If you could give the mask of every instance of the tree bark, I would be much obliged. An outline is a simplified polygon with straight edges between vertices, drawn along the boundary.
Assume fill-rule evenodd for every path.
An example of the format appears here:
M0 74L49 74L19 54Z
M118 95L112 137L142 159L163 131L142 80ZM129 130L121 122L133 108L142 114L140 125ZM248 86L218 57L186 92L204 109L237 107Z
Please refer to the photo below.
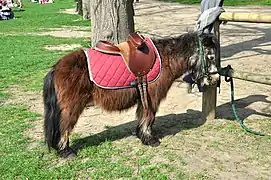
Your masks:
M90 10L91 14L92 40L92 46L95 46L99 40L104 40L112 42L116 44L125 41L129 34L134 31L134 17L133 0L91 0L90 5L91 6Z

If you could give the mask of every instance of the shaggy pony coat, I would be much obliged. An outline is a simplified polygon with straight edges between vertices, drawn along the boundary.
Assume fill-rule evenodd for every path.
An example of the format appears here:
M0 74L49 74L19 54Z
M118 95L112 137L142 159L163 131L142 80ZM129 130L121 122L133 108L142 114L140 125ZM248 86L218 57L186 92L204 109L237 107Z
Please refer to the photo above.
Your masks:
M178 37L162 39L152 39L159 53L162 61L162 70L158 79L154 82L148 85L148 109L143 108L137 88L131 88L112 90L104 89L99 87L93 82L89 78L87 59L83 50L79 50L64 56L56 63L44 78L43 92L44 106L44 124L45 140L49 148L56 149L60 156L65 157L75 156L76 152L69 147L69 137L81 113L88 104L92 104L100 107L107 111L122 111L137 105L136 116L139 122L137 128L136 133L144 145L158 146L160 143L159 139L152 135L152 126L155 120L155 115L159 107L160 102L166 97L167 93L174 81L188 71L193 73L196 80L203 81L200 78L202 74L201 61L199 57L198 35L195 33L187 33ZM203 43L204 59L207 71L211 71L216 63L214 58L209 55L215 55L217 44L216 36L203 34L201 38Z

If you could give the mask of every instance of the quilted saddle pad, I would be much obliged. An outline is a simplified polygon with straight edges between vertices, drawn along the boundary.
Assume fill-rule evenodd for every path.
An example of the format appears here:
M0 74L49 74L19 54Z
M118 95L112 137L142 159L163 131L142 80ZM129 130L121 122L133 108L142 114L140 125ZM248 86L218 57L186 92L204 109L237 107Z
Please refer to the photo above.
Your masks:
M130 72L125 63L123 59L120 55L115 55L103 53L91 48L87 48L89 49L84 49L85 54L87 58L89 74L90 80L94 82L98 86L102 88L109 89L115 89L135 87L131 85L136 81L136 76ZM161 72L161 59L158 51L150 38L146 38L146 42L155 50L156 55L156 59L153 67L147 75L147 80L149 84L157 80Z

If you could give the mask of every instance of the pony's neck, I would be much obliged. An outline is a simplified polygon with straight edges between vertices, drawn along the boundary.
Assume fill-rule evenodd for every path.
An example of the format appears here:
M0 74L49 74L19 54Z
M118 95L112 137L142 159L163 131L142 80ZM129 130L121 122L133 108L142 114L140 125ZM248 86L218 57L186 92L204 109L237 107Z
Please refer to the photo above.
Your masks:
M165 98L168 91L174 82L178 77L178 76L175 69L170 66L169 62L171 59L171 57L161 54L160 54L162 62L162 70L160 76L155 83L156 83L156 86L159 87L159 92L161 96L161 98ZM180 74L179 78L181 76Z
M187 33L180 35L182 36L159 39L155 39L153 40L156 47L159 52L162 59L162 68L164 69L161 74L166 74L171 78L169 79L174 81L174 80L178 78L185 73L188 69L188 65L190 57L194 56L197 51L197 34L193 32L189 32L191 33Z

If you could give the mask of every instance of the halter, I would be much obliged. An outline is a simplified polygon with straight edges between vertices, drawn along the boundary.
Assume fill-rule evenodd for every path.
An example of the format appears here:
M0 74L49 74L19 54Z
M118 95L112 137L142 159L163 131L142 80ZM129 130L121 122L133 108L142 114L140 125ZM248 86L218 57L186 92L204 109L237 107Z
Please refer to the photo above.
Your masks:
M206 87L204 86L202 87L198 81L200 79L206 76L208 80L210 79L212 74L216 74L218 72L213 72L211 73L207 71L207 66L205 64L204 58L204 54L202 42L202 38L199 36L198 37L199 54L200 55L201 67L202 72L200 76L195 79L193 76L193 72L188 74L184 77L184 81L186 81L186 82L191 84L192 85L198 84L197 85L198 87L200 92L202 92L206 90Z
M201 64L201 68L202 72L199 77L195 78L194 78L192 74L192 79L193 83L191 84L197 84L197 81L205 76L207 76L208 79L210 77L210 73L207 72L206 67L204 60L204 55L202 42L202 38L198 36L198 40L199 52Z
M202 42L202 38L198 36L199 51L201 63L202 74L203 78L205 76L207 76L208 80L210 77L210 75L215 74L218 72L211 72L211 73L207 71L207 68L205 64L204 57L203 47ZM200 76L199 80L201 78Z
M203 74L203 75L207 75L205 67L204 56L203 48L202 43L202 38L200 37L198 37L199 51L201 63L201 67Z

